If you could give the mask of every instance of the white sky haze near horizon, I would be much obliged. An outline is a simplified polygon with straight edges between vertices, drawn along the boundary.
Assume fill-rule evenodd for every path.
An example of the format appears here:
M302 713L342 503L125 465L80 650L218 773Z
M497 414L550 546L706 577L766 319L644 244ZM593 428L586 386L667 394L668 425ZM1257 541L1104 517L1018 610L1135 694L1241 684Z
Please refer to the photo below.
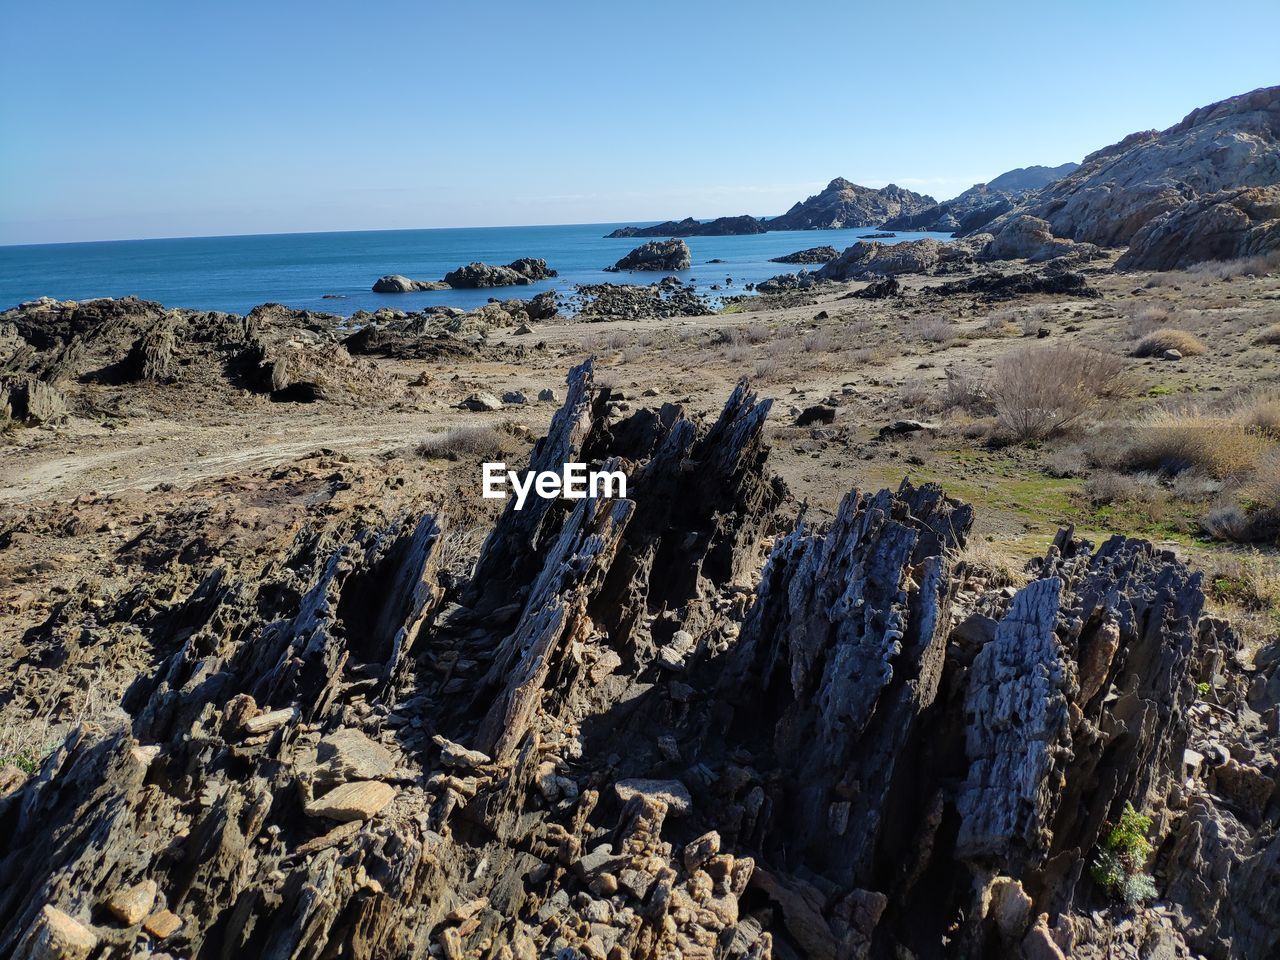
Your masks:
M872 187L892 182L943 200L1014 167L1073 161L1136 130L1169 127L1195 107L1280 81L1280 2L1188 3L965 4L926 2L904 6L819 2L797 7L757 2L650 3L640 10L604 3L281 2L163 3L152 0L42 4L0 0L0 31L11 40L0 63L0 244L307 231L637 221L741 214L776 215L839 175Z

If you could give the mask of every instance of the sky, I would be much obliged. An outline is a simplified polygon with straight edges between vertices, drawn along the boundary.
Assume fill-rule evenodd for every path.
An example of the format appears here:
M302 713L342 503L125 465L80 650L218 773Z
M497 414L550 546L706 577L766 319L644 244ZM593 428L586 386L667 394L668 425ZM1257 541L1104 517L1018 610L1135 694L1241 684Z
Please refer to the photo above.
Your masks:
M871 187L893 182L943 200L1014 167L1075 160L1136 130L1168 127L1197 106L1280 81L1280 2L1077 2L809 3L528 0L524 2L385 2L0 0L0 34L8 39L0 63L0 244L336 230L638 221L742 214L775 215L839 175Z

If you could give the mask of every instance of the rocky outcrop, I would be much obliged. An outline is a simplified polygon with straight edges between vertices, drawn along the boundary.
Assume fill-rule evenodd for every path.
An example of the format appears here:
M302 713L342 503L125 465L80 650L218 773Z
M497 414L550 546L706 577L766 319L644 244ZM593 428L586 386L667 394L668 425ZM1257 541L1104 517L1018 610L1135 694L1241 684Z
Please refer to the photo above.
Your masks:
M665 319L684 316L702 316L714 313L708 302L691 287L680 283L673 278L665 278L661 283L648 285L624 284L599 284L579 285L569 303L577 318L586 321L656 319Z
M446 290L451 288L449 283L441 281L428 281L411 279L401 275L387 275L380 278L373 284L372 292L379 293L397 293L420 292Z
M982 252L982 258L987 260L1024 259L1033 262L1060 260L1065 263L1082 263L1102 257L1102 252L1096 245L1054 237L1047 221L1028 215L1023 215L1005 221L998 226L990 242Z
M480 262L474 262L458 268L445 275L444 282L454 289L492 288L497 287L528 284L557 276L557 271L549 268L544 259L522 258L504 266L495 266Z
M772 258L770 262L789 264L823 264L836 258L840 253L832 246L820 246L802 250L783 256Z
M160 950L171 956L350 957L583 956L777 958L963 957L1270 956L1278 949L1275 733L1248 704L1239 643L1226 624L1206 615L1200 575L1150 544L1117 536L1097 549L1063 530L1018 586L963 560L974 512L935 486L847 494L829 523L796 513L769 467L765 401L740 384L717 417L699 420L673 404L628 413L587 363L571 372L565 401L529 457L531 472L582 461L628 472L630 496L506 507L460 580L444 574L451 523L445 512L372 513L305 527L286 553L253 578L219 567L186 598L144 581L126 605L97 612L97 630L131 629L167 656L126 694L120 721L77 727L33 775L0 797L0 955L125 957ZM1151 817L1152 858L1139 863L1163 909L1133 912L1091 870L1129 806Z
M643 237L679 237L745 235L764 233L767 228L763 222L748 215L722 217L705 222L690 217L680 221L667 221L650 227L638 227L630 226L619 228L605 236L609 239Z
M881 189L867 188L837 177L820 193L794 205L787 213L765 222L769 230L839 229L853 227L880 226L887 221L905 214L913 214L935 205L934 199L891 184Z
M835 259L828 262L814 274L820 280L840 281L914 273L931 274L950 272L974 263L977 252L985 245L985 238L953 242L942 242L929 238L892 244L884 244L878 241L861 241L847 248Z
M1205 196L1246 187L1268 187L1280 182L1280 87L1268 87L1198 109L1169 130L1139 132L1088 156L1078 170L1044 188L1016 209L980 228L1000 237L1014 219L1030 217L1045 221L1053 238L1111 247L1128 245L1149 223ZM1223 229L1222 217L1237 219L1214 203L1192 208L1181 223L1192 232L1200 232L1196 211L1212 217L1204 226L1206 232Z
M1230 260L1280 251L1280 186L1227 190L1199 197L1151 220L1134 235L1127 251L1116 263L1116 269L1171 270L1207 261Z
M636 248L619 260L613 266L604 268L610 272L633 271L653 271L676 272L687 270L691 268L691 254L688 246L682 239L671 239L664 241L651 241Z
M356 359L341 345L343 318L264 303L245 316L167 308L157 303L130 297L82 301L36 300L0 314L0 327L15 329L21 342L0 365L10 417L29 424L85 411L85 389L101 385L163 385L181 383L196 391L231 387L269 395L280 401L313 401L321 399L355 402L370 392L384 392L387 380L367 361ZM181 408L181 395L175 393L171 402Z

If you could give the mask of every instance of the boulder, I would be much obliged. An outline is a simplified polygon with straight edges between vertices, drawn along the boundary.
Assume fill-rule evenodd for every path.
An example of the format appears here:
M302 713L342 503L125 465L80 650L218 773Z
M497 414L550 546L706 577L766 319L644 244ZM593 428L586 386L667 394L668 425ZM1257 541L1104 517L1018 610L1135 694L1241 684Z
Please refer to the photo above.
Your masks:
M1005 222L994 235L982 253L982 258L988 260L1024 259L1035 262L1066 258L1064 262L1080 263L1099 258L1102 252L1093 243L1080 243L1054 236L1047 221L1029 215L1015 218Z
M663 241L651 241L634 249L611 267L605 269L611 272L629 271L679 271L688 270L691 266L691 255L687 244L682 239L670 239Z
M492 394L487 392L479 392L470 395L461 402L460 406L473 412L493 412L503 409L502 401Z

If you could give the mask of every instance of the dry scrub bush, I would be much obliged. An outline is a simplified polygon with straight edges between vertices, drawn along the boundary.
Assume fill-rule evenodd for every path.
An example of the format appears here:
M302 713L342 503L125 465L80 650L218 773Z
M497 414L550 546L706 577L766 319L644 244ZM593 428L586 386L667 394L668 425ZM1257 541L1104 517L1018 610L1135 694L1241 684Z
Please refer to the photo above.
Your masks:
M1202 341L1193 334L1184 330L1169 328L1164 328L1152 332L1143 337L1133 351L1135 356L1142 357L1158 356L1170 350L1177 350L1184 356L1196 356L1204 354L1207 349Z
M514 448L510 431L489 426L464 426L452 428L440 436L428 438L416 448L418 455L427 459L447 459L453 461L465 460L479 462L499 460Z
M1140 339L1159 329L1170 320L1170 307L1161 301L1141 305L1129 315L1129 332L1136 339Z
M965 579L976 576L985 579L989 588L1011 586L1020 588L1029 582L1030 576L1023 566L988 542L975 538L968 542L964 548L956 552L953 558L953 568L958 579Z
M989 389L999 432L1016 443L1041 439L1057 433L1078 420L1092 408L1101 397L1117 392L1124 365L1122 358L1075 346L1024 347L1005 355L994 364Z
M1269 326L1260 331L1253 341L1257 345L1269 345L1280 346L1280 322Z
M914 335L921 340L930 343L946 343L955 337L953 323L945 318L937 317L927 317L925 318L918 318L912 322L911 328Z
M1274 439L1280 440L1280 396L1270 395L1255 400L1244 412L1244 420L1249 427Z
M802 344L805 352L814 353L826 353L838 349L837 339L831 331L826 329L820 329L812 332L805 337Z
M1188 268L1187 273L1201 278L1225 280L1242 276L1261 277L1280 270L1280 251L1273 251L1269 253L1228 261L1206 261Z
M1214 567L1208 579L1206 593L1214 613L1228 618L1247 650L1255 652L1265 644L1275 643L1280 636L1280 564L1274 556L1267 556L1252 551L1244 553L1218 553L1214 558Z
M946 379L939 401L940 408L947 411L959 409L968 414L978 416L988 415L993 412L990 393L986 380L980 374L948 367L945 371Z

